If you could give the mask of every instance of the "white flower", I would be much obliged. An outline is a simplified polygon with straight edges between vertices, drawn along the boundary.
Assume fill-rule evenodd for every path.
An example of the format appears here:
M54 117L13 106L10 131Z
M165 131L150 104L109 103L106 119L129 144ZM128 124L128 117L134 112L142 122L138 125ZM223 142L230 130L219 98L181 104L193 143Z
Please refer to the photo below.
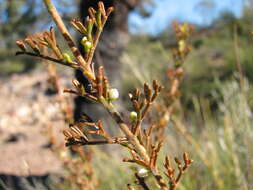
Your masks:
M119 97L119 93L117 89L115 88L111 89L110 89L108 93L110 101L111 100L117 100Z
M143 178L148 176L148 170L144 168L141 168L138 172L138 176Z

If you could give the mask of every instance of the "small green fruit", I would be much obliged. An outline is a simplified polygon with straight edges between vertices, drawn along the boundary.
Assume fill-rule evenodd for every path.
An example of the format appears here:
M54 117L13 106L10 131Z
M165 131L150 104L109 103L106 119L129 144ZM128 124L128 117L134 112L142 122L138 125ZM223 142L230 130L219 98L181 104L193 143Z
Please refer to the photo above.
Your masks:
M88 41L86 41L85 45L84 43L84 48L86 52L89 52L92 47L92 43Z
M138 119L137 118L138 114L134 111L133 110L130 114L130 119L134 121Z

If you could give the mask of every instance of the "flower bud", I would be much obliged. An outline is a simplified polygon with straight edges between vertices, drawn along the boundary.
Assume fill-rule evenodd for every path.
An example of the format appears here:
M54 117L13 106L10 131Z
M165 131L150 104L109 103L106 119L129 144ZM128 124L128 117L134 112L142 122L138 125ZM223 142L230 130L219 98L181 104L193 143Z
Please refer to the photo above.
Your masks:
M148 177L148 170L144 168L141 168L138 172L138 176L143 178Z
M81 41L82 44L87 41L88 41L87 37L85 36L84 36Z
M88 41L87 37L86 36L82 38L84 39L81 40L81 44L82 44L86 53L88 53L92 47L93 46L92 42Z
M17 39L16 44L22 51L26 51L26 48L24 42L20 40L18 40Z
M69 63L73 62L69 54L67 53L63 53L63 59L68 63Z
M112 100L117 100L119 97L119 93L117 89L115 88L111 89L110 89L108 93L109 99Z
M179 48L180 53L183 53L186 48L186 44L184 40L181 40L178 42Z
M134 111L132 111L129 116L130 116L130 119L134 121L138 119L137 118L138 114Z

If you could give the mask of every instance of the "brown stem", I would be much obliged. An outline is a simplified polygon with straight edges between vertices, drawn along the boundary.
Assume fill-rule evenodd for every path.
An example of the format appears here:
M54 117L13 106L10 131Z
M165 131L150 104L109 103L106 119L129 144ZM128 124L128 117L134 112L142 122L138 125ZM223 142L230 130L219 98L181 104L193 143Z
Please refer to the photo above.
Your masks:
M96 47L97 47L100 36L102 32L102 30L100 29L98 29L95 35L93 47L91 49L88 55L87 65L91 65L94 55Z
M161 175L160 175L158 170L156 169L158 168L155 168L151 170L151 171L157 182L161 188L163 190L168 190L167 184L166 184Z
M106 140L102 140L100 141L90 141L86 142L78 141L72 142L68 142L64 145L69 146L78 145L80 146L93 145L97 145L112 144L116 144L115 142L111 142Z
M145 117L149 109L151 104L153 103L149 102L148 102L144 109L141 113L141 117L137 122L134 128L133 133L138 136L140 134L141 130L140 128L143 120Z
M57 59L47 56L40 54L38 54L30 52L16 52L16 56L21 55L27 55L40 58L47 60L63 65L78 69L81 69L75 62L69 63L62 60Z
M128 127L124 122L121 116L117 111L112 103L108 102L103 98L101 98L100 101L105 107L110 114L114 120L119 126L123 133L125 134L129 141L134 147L136 151L142 158L145 162L149 163L150 158L149 157L146 151L146 150L140 143L136 136L132 133Z
M115 137L113 137L112 140L105 140L89 141L85 142L83 141L67 142L66 145L67 146L79 145L80 146L93 145L97 145L112 144L117 144L126 143L127 141L127 139L125 138L120 138L122 139Z
M55 7L51 1L52 0L43 0L46 7L48 11L52 17L54 21L58 27L60 31L67 43L73 54L76 58L81 66L87 70L88 72L92 72L91 71L90 67L89 67L78 49L75 44L71 36L63 22L60 16ZM94 80L94 75L93 78Z
M105 107L115 121L119 126L122 131L126 136L131 144L134 146L135 150L142 158L147 163L151 162L150 161L150 158L146 150L140 143L140 142L136 136L135 136L124 122L121 116L117 111L112 103L108 102L103 98L101 98L100 101ZM155 178L157 182L160 186L162 190L168 190L168 188L162 177L159 173L159 171L155 168L156 169L151 169L152 173Z
M145 181L145 178L138 176L138 175L136 172L135 175L138 181L138 185L143 186L141 187L145 190L150 190L150 189L147 185Z

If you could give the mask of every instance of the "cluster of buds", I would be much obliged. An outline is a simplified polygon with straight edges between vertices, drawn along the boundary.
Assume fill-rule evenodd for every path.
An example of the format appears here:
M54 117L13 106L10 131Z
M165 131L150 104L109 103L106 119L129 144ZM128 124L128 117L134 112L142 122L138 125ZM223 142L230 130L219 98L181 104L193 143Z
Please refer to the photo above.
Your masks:
M52 26L49 31L45 31L41 33L34 35L30 35L24 40L20 40L16 41L16 45L21 49L21 51L16 53L16 55L20 55L24 54L41 58L47 60L51 61L67 66L74 68L79 68L78 64L72 60L71 56L67 53L63 53L58 44L56 40L55 33L55 31ZM45 52L45 50L51 50L51 52L52 56L48 56ZM29 51L28 46L32 51L33 52Z
M166 103L165 108L159 108L160 112L164 113L160 116L160 121L156 122L159 123L163 123L164 127L169 121L171 117L171 115L174 109L174 105L176 101L180 96L181 94L179 89L180 87L181 82L183 78L184 72L183 63L184 65L185 60L191 49L191 47L188 42L191 35L193 31L193 26L192 26L188 24L179 24L176 22L174 22L173 25L174 30L176 34L177 46L172 49L172 53L174 60L174 67L167 70L167 74L169 81L169 88L164 99L165 105Z
M111 137L106 131L103 126L102 121L98 120L99 121L95 122L88 116L84 114L83 114L79 120L79 121L69 125L69 129L64 130L63 133L65 136L66 142L66 146L80 145L84 146L85 145L93 145L112 144L123 144L128 143L128 142L127 138L123 137ZM96 140L89 138L87 134L96 135L103 138L105 140Z
M79 20L78 19L74 19L70 22L73 27L83 36L81 43L83 45L85 52L85 58L88 65L91 64L91 63L95 48L96 48L98 41L99 38L105 24L109 16L113 10L112 6L106 10L105 9L104 5L101 1L98 4L98 8L97 12L94 8L89 8L88 13L89 11L89 15L86 19L84 24ZM94 27L95 25L97 30L95 35L93 37L93 35Z
M64 89L64 92L66 92L78 95L86 98L94 102L98 102L101 103L106 102L110 102L118 99L119 97L119 91L115 88L110 88L109 85L108 80L104 73L104 70L102 66L100 66L97 73L96 80L91 82L85 86L84 85L84 84L80 82L76 79L72 80L72 83L75 89L76 90L70 89Z
M178 24L177 22L174 22L173 25L174 30L176 34L177 46L177 47L172 50L174 60L176 64L176 66L178 66L182 65L186 57L189 53L191 49L192 48L188 45L188 41L191 34L193 30L193 27L190 25L186 23L182 24Z
M166 127L171 119L171 115L174 109L174 104L180 95L179 87L184 73L183 67L182 67L185 60L191 49L192 48L188 45L188 41L193 29L191 25L185 24L180 25L174 22L174 29L176 34L177 46L172 50L174 61L174 67L167 70L170 86L168 92L164 98L165 105L156 106L158 115L158 120L153 122L148 128L143 130L143 133L140 133L139 127L143 118L146 114L149 106L148 102L152 102L150 89L144 83L144 94L145 100L141 99L141 95L140 90L136 89L133 94L130 94L130 98L132 102L134 109L130 114L130 117L132 121L132 132L137 135L141 143L146 149L149 156L149 163L139 157L134 151L131 152L132 158L125 158L124 161L133 162L143 166L153 173L161 189L168 189L166 184L159 173L157 163L157 157L160 150L162 146ZM187 153L184 153L183 156L184 161L184 165L182 165L178 158L174 158L179 172L177 176L175 174L175 170L171 166L170 161L168 156L166 157L164 166L166 170L165 174L169 179L169 189L174 190L179 182L183 174L193 161L189 159ZM139 184L145 189L145 183L144 179L138 180L141 178L136 177ZM134 189L130 186L128 186L129 189ZM144 103L146 106L145 108Z
M16 53L16 55L28 55L38 57L77 69L81 70L86 77L91 81L95 81L96 79L92 61L96 47L98 43L101 33L106 22L113 9L112 7L105 10L104 4L101 2L98 3L98 10L96 11L92 8L89 9L89 15L86 19L84 24L77 19L70 21L73 27L83 35L81 42L82 46L83 44L85 54L81 55L67 29L63 23L55 9L52 9L53 6L50 1L46 4L49 11L53 17L56 23L67 43L76 61L77 62L73 61L72 57L70 54L62 52L57 43L54 30L51 26L50 31L46 31L41 34L37 35L29 36L24 40L18 40L16 43L18 47L20 47L21 51ZM42 48L46 48L52 50L53 57L48 56L43 54ZM33 51L27 51L27 44ZM94 28L96 27L96 33L94 29Z
M85 53L89 53L93 45L92 42L89 41L86 36L84 36L81 41L82 46L83 45L85 52Z
M176 164L177 164L178 171L179 171L177 176L176 177L175 170L174 168L173 170L169 157L167 156L166 155L165 162L164 166L166 169L165 175L169 178L170 182L170 188L171 190L175 190L177 186L177 185L185 171L188 169L191 164L192 164L193 160L189 159L188 155L186 152L183 154L183 158L184 166L181 161L177 158L174 159Z
M94 25L96 26L98 30L102 31L103 28L109 16L113 10L113 8L111 7L106 10L105 9L104 4L101 2L98 3L98 8L97 12L93 7L89 8L89 15L86 19L85 24L83 24L77 19L72 20L71 23L77 31L81 33L83 35L88 37L88 40L92 40L91 36L92 34L93 27Z
M129 93L129 97L132 103L134 109L130 114L130 118L133 122L132 123L131 130L135 135L139 135L141 123L147 114L150 108L150 107L154 101L160 93L163 88L163 86L159 85L157 81L155 79L153 82L152 88L153 86L153 90L151 89L147 83L144 83L143 91L143 95L140 90L136 88L133 93ZM141 96L144 95L144 98Z

